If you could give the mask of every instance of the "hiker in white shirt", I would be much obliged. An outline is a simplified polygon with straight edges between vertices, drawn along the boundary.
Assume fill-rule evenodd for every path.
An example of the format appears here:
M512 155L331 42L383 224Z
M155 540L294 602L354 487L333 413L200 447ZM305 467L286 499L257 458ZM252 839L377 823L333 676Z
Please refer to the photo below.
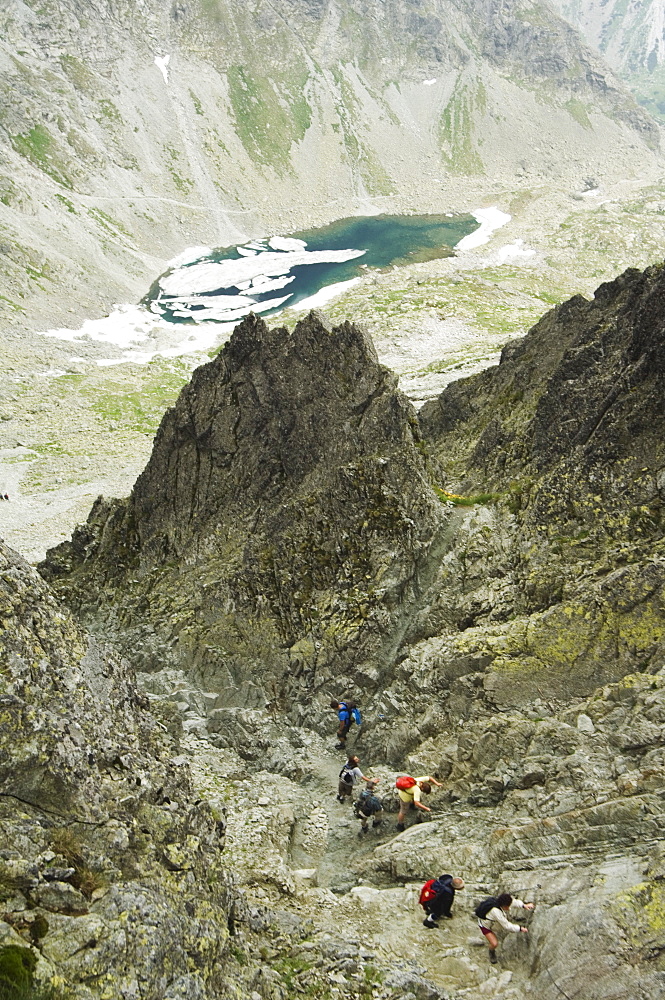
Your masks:
M487 899L477 907L476 912L480 929L488 942L490 962L493 964L497 962L496 951L498 944L498 939L495 932L500 927L507 932L518 933L528 933L528 928L510 921L507 915L511 908L533 910L534 903L525 903L507 893L502 893L498 897Z

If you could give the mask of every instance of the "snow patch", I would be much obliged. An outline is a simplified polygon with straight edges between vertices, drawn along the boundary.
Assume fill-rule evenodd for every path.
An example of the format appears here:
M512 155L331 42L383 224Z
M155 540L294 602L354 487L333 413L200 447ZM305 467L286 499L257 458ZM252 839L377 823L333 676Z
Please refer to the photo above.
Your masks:
M423 85L426 86L431 86L435 84L436 84L437 80L436 78L432 79L423 81Z
M313 295L301 300L291 307L293 311L304 311L312 309L319 308L362 280L359 276L348 280L331 284L326 286Z
M498 250L498 259L502 262L508 259L523 257L533 257L537 251L524 245L523 239L518 239L512 244L505 245Z
M455 249L464 251L469 250L488 243L493 232L505 225L511 220L511 215L502 212L496 207L475 210L471 214L480 224L476 231L466 236L456 244Z
M296 238L292 238L275 236L271 238L268 242L269 247L274 250L283 251L295 251L303 249L307 246L306 242Z
M172 269L196 262L202 258L212 255L212 248L204 246L192 247L186 249L167 263L167 267Z
M74 343L91 342L112 345L122 350L123 354L118 358L97 360L97 365L106 366L124 363L145 364L158 355L172 358L198 351L208 351L220 343L226 330L218 325L201 328L183 324L176 324L157 318L148 310L141 306L125 304L115 306L109 316L94 320L86 320L79 330L60 328L41 332L44 336Z
M168 54L162 57L158 56L154 56L154 64L158 67L162 74L166 85L169 82L168 77L168 66L170 59L170 55Z

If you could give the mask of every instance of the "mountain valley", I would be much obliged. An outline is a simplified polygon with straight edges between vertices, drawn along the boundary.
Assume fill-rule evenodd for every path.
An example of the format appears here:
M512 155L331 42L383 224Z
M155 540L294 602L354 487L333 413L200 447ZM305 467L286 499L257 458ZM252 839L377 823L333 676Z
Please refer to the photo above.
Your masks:
M548 6L529 0L176 0L8 0L0 13L0 324L0 495L0 696L0 1000L623 1000L661 1000L665 978L665 559L664 546L665 204L656 86L661 64L660 1L642 5L647 21L613 3ZM385 215L474 216L479 227L446 256L369 269L318 309L289 308L234 324L166 324L145 298L159 276L241 244L246 254L340 218ZM335 794L344 756L330 699L356 699L364 719L347 740L365 775L377 777L385 814L364 834L354 811ZM505 934L493 965L473 911L480 900L501 890L535 905L515 916L529 934ZM449 920L424 928L419 887L443 871L465 878ZM396 777L430 774L440 783L398 830Z

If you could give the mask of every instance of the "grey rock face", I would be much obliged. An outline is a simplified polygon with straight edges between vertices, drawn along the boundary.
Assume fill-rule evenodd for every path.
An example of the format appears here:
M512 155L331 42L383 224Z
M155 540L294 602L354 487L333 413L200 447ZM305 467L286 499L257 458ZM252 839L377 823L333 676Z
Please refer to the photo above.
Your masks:
M149 671L176 663L208 689L220 693L220 705L253 708L272 702L281 714L316 713L302 698L335 693L353 686L376 689L389 666L410 608L420 599L438 539L446 523L446 512L430 487L413 410L388 370L378 364L371 342L350 323L332 330L319 315L311 314L291 334L252 317L243 322L215 361L197 371L158 431L152 457L128 501L98 502L86 524L69 543L51 552L41 569L71 604L92 618L97 616L97 596L90 602L91 587L102 597L102 616L110 627L119 621L134 663Z
M139 987L144 996L156 999L184 976L191 979L190 987L178 997L220 996L232 898L219 863L223 828L207 806L195 800L186 770L171 763L176 748L145 707L146 697L139 695L127 664L90 642L26 562L3 546L0 550L0 617L2 621L0 691L0 777L3 793L0 799L0 880L3 896L3 921L19 935L7 940L35 949L42 981L59 975L83 998L99 994L84 984L101 981L118 997L131 997ZM207 951L191 974L190 959L194 940ZM203 905L207 916L196 916Z

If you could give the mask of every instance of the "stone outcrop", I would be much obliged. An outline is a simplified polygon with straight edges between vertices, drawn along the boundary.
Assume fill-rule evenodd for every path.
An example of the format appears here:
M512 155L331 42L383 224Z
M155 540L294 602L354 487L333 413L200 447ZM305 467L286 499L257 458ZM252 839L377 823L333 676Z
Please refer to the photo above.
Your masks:
M335 694L351 688L371 692L384 686L399 644L429 580L447 520L445 509L431 488L414 410L398 389L394 375L378 364L370 339L348 323L332 330L318 314L311 314L290 334L251 316L237 327L230 341L214 361L198 369L159 429L151 458L127 501L98 501L85 524L69 542L50 552L41 569L71 606L115 638L142 672L177 667L219 698L215 707L263 708L266 704L292 718L311 718Z
M168 729L180 712L190 733L184 742L197 790L213 811L227 810L226 858L249 914L243 933L273 934L257 995L283 997L314 964L347 996L398 994L552 1000L580 989L589 1000L660 999L663 981L662 904L665 749L665 627L661 508L664 267L624 274L587 301L578 297L550 312L525 338L506 347L499 366L449 388L416 417L361 332L348 324L333 330L312 314L290 335L249 317L215 361L199 370L161 426L150 462L127 501L99 501L72 541L51 551L42 568L64 599L133 661ZM343 689L358 695L367 721L355 742L365 772L379 775L387 817L365 837L334 796L339 764L326 745L334 725L324 698ZM512 936L500 946L501 966L493 972L470 914L478 900L501 889L535 902L527 936ZM459 872L468 881L453 923L435 933L422 929L416 904L418 884L441 871ZM401 773L437 775L443 786L428 797L433 813L396 836L394 779ZM66 876L68 857L53 858L34 899L75 916L86 894Z
M66 983L81 998L100 996L161 998L218 996L228 947L228 925L234 902L230 877L220 865L225 819L194 796L185 761L165 727L147 709L147 698L138 691L129 665L91 641L55 599L37 573L4 545L0 551L0 663L0 831L0 958L8 947L31 949L35 976L40 982Z

